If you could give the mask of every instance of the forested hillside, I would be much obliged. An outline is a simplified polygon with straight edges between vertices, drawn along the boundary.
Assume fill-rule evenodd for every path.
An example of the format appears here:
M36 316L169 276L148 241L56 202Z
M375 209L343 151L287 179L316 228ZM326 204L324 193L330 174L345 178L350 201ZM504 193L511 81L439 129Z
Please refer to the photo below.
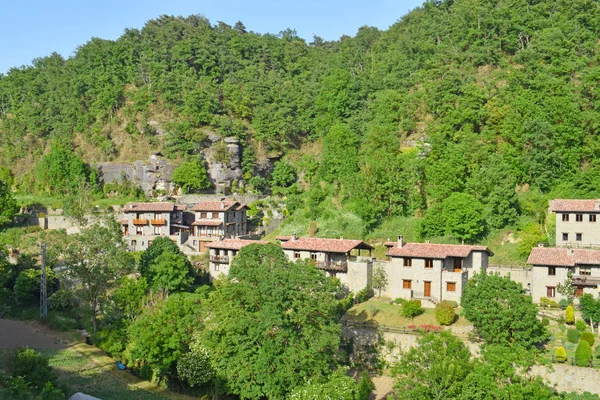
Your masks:
M367 233L388 217L423 215L422 236L449 235L471 241L490 230L514 224L522 213L534 215L546 206L544 201L526 202L518 197L522 192L585 197L600 196L600 126L599 59L600 9L596 1L450 0L430 1L406 15L386 31L364 26L354 36L327 43L318 37L308 44L289 29L276 35L254 33L239 22L233 27L222 23L212 24L200 15L178 18L163 16L148 22L142 30L129 29L116 42L93 38L66 60L56 54L34 60L32 67L15 68L0 78L0 164L13 168L21 191L30 190L36 162L52 147L71 148L87 162L138 159L157 149L170 158L193 160L205 144L208 132L241 139L246 190L261 191L268 182L273 191L287 195L289 212L304 210L308 218L321 217L332 205L360 219ZM267 182L254 176L253 165L269 156L285 156Z

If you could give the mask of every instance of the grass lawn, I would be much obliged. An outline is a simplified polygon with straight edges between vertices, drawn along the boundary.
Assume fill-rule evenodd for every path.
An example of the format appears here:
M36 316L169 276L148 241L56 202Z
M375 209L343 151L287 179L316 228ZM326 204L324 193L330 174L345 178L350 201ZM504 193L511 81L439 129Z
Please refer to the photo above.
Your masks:
M428 308L424 308L424 313L416 317L412 320L404 317L400 314L400 305L390 304L389 299L384 299L372 298L368 301L357 305L351 308L344 317L355 321L374 322L383 325L397 327L405 327L409 325L414 325L419 326L423 324L439 325L435 317L434 309ZM461 310L459 307L456 311L459 316L458 320L451 326L465 326L472 325L463 317L459 315Z
M157 387L152 383L140 380L126 371L119 370L113 360L102 353L99 349L81 343L64 350L41 350L49 359L49 365L57 372L59 386L69 388L68 397L77 392L82 392L105 400L130 399L147 399L151 400L170 399L189 399L189 397L172 393Z

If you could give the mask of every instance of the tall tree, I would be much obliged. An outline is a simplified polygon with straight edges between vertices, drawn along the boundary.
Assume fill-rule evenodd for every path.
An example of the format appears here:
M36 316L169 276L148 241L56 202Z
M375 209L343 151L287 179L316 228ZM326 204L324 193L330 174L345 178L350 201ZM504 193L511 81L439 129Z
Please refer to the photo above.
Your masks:
M128 251L118 224L112 219L108 219L102 224L95 224L83 229L80 233L71 236L63 251L64 260L66 265L65 273L72 281L80 298L88 303L90 307L94 333L97 329L97 317L99 305L103 300L108 291L115 286L119 279L133 270L134 265L132 257Z
M329 375L337 363L337 355L341 331L337 320L334 282L308 263L291 264L277 245L251 245L242 249L233 263L228 279L216 282L216 289L210 297L205 330L202 337L203 344L210 351L219 375L226 383L227 392L246 398L282 398L293 389L305 383L310 379Z
M486 343L529 348L537 344L543 343L548 338L548 334L537 317L537 307L532 302L531 298L525 294L521 284L515 282L508 277L504 277L482 273L477 275L468 281L464 289L461 301L465 316L475 327L478 334Z
M16 215L19 209L16 201L12 195L10 186L4 182L5 181L0 180L0 226L4 224L12 222L13 219Z

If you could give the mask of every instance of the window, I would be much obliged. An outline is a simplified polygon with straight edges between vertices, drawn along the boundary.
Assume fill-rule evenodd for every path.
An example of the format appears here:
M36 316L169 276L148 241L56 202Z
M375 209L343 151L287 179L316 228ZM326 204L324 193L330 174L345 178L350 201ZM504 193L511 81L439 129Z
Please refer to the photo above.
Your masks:
M136 219L143 219L143 214L141 213L136 213Z
M596 214L590 214L589 217L589 222L596 222Z
M562 221L564 222L568 222L569 220L569 214L562 214Z
M447 282L446 287L446 291L451 292L455 292L456 290L456 283L454 282Z
M136 246L137 245L137 241L136 240L132 240L131 242L131 246Z
M547 296L545 297L551 298L555 298L556 296L556 288L554 287L548 286L547 289Z
M300 252L296 251L294 253L294 259L299 259L300 257Z
M138 235L142 235L143 233L143 226L136 226L136 234Z
M150 247L152 243L152 241L148 241L148 246Z
M218 219L219 217L219 213L212 213L212 219Z
M154 235L160 235L161 233L161 227L159 226L155 226L153 227Z
M193 244L195 247L198 243L197 240L193 240Z
M583 289L583 287L579 286L575 288L575 297L580 297L584 294Z
M219 271L219 264L215 264L214 269L215 271Z
M432 267L433 269L433 259L425 259L425 268L431 269Z
M158 213L155 213L154 215L154 219L157 220L162 219L162 215Z
M562 240L564 241L568 241L568 233L562 233Z
M576 241L582 241L582 233L576 233Z
M201 212L200 214L200 218L202 219L206 219L207 217L207 213L205 212Z
M556 274L556 267L548 267L548 275L551 276L555 276Z
M587 275L587 276L591 275L591 268L588 266L584 267L579 267L580 275Z
M310 255L310 259L314 261L318 260L317 259L317 254L315 253L311 253Z
M405 258L404 257L403 262L404 267L411 267L412 265L412 259L410 258Z
M412 289L412 280L403 280L403 289Z
M583 220L583 214L576 214L576 222L582 222Z
M461 272L462 270L462 261L464 261L460 258L454 258L454 261L453 272Z

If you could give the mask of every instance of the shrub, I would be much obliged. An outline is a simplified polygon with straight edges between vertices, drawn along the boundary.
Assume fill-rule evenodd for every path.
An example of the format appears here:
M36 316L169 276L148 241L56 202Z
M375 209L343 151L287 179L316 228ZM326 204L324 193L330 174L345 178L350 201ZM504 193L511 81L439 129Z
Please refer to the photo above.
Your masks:
M540 300L540 306L544 307L548 307L555 308L559 307L558 303L546 297L541 297Z
M558 303L559 307L564 310L569 304L569 302L565 299L561 299Z
M435 310L435 317L439 324L444 325L451 325L455 320L456 315L453 307L450 303L446 301L442 301L436 305Z
M453 308L457 308L459 304L458 303L458 302L451 300L444 300L443 302L450 304Z
M567 353L565 348L561 346L557 348L555 354L555 360L558 362L562 363L566 361L567 359Z
M550 322L548 318L543 318L541 322L542 322L542 326L549 326Z
M376 316L379 310L374 304L370 304L368 308L369 312L369 314L371 317L372 318Z
M580 340L585 341L586 341L592 346L594 345L595 341L594 335L589 332L582 332L580 336Z
M399 298L395 298L393 301L394 304L402 304L405 300L406 299Z
M358 384L356 396L356 400L369 400L371 393L375 390L375 386L372 381L367 371L363 371L360 376L360 380Z
M50 314L48 319L48 323L50 327L62 331L69 331L73 330L77 328L77 321L73 318L66 316L54 314Z
M62 289L51 295L48 299L48 305L49 309L57 311L67 311L71 310L74 306L74 299L73 294L69 291Z
M578 331L583 332L585 331L587 325L586 325L585 321L581 320L577 320L575 324L575 327Z
M54 374L52 370L48 365L48 360L39 353L30 348L19 348L8 353L5 359L5 368L7 373L14 377L23 377L25 380L35 392L41 391L45 386L46 382L53 380Z
M424 310L421 306L421 300L408 300L403 303L400 312L404 317L412 319L417 316L423 313Z
M152 381L153 377L153 369L147 364L143 364L139 372L140 378L147 381Z
M575 364L583 367L589 365L590 360L592 357L592 353L590 343L585 340L581 340L578 345L575 352Z
M61 400L65 399L65 394L59 389L55 387L52 383L53 382L47 381L44 388L38 397L38 400Z
M575 344L578 343L580 335L580 332L575 329L569 329L567 332L567 340L570 342Z
M373 291L371 288L367 287L357 292L356 297L355 297L358 304L362 303L366 301L370 298L373 297Z
M574 310L572 306L570 305L566 307L565 314L565 321L567 324L572 325L575 323L575 319Z

